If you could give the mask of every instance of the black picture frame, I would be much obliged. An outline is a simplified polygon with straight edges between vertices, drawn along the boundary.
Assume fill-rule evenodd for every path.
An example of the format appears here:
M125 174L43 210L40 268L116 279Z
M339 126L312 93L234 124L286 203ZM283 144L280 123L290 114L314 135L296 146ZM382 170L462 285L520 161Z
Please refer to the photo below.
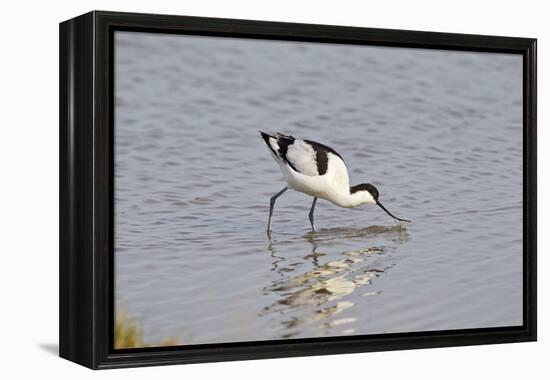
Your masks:
M537 247L536 116L536 39L394 30L259 21L94 11L60 23L60 184L60 356L93 369L314 355L532 341L536 340L537 321L536 256ZM113 350L114 298L113 293L113 33L117 30L297 41L307 41L433 49L510 53L523 55L523 324L519 326L457 330L233 343Z

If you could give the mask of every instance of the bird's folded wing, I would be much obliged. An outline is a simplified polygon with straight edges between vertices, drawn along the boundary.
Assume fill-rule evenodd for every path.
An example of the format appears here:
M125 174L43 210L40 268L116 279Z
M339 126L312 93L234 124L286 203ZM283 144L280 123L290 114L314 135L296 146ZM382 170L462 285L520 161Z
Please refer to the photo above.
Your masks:
M320 174L318 170L316 158L316 151L311 145L300 139L295 139L292 144L288 145L286 152L286 159L296 171L309 176L316 176Z

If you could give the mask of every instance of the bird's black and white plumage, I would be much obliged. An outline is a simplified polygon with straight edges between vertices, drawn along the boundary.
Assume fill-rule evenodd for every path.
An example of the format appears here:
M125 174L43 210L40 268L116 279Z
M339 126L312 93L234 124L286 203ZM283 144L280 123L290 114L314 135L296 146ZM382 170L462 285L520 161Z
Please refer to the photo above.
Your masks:
M342 157L338 153L328 146L309 140L295 139L294 137L277 133L275 137L269 135L265 133L261 132L263 139L277 159L287 164L294 170L303 174L311 176L323 175L327 174L329 154L337 157L343 161Z
M407 221L397 218L387 211L378 200L378 191L372 184L362 184L350 187L348 172L343 158L333 149L323 144L310 140L294 138L293 136L278 133L274 135L259 132L275 160L279 165L289 188L311 195L314 199L310 214L311 225L314 231L313 212L317 198L325 199L340 207L354 207L368 203L376 203L391 216L398 220ZM268 225L268 233L271 228L271 218L275 199L288 189L286 187L271 199L270 215Z

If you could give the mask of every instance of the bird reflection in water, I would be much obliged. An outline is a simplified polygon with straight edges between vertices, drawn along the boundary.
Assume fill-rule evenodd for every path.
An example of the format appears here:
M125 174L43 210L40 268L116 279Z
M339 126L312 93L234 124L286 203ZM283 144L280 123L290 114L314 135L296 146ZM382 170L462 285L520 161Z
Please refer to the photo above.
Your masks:
M346 334L352 334L356 331L353 326L356 319L349 309L369 296L378 294L382 291L367 291L366 286L372 284L374 280L394 265L391 257L397 246L407 241L410 237L404 225L397 225L392 227L372 226L361 229L337 228L308 233L302 237L311 244L311 250L296 263L295 257L288 259L277 253L279 244L283 245L285 241L271 241L267 248L272 258L272 270L276 275L263 290L265 295L277 294L277 300L262 310L259 316L284 315L280 338L289 338L301 336L320 336ZM343 240L348 243L357 241L362 247L333 254L330 250ZM295 276L297 267L308 262L312 268Z

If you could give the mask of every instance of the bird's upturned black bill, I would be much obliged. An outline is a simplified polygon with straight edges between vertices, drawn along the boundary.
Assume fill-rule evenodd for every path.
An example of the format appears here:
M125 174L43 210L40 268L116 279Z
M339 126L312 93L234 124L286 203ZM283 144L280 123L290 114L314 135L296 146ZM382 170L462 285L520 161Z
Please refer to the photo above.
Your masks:
M388 215L397 220L405 222L410 222L410 220L402 219L395 216L391 213L378 201L376 201L376 204L382 208Z

